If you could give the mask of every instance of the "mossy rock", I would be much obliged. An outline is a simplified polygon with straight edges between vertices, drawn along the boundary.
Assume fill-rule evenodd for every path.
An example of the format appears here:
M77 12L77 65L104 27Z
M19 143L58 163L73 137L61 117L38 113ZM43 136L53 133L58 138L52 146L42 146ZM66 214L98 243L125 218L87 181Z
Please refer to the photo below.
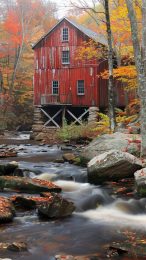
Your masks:
M34 178L34 179L22 177L10 176L0 176L0 189L8 189L17 190L21 192L30 193L50 192L61 192L61 188L57 186L51 182Z

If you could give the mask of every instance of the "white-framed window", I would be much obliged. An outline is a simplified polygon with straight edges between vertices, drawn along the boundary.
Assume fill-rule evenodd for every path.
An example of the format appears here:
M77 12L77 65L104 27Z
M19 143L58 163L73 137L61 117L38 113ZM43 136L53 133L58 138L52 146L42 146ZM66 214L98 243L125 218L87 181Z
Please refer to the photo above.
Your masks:
M85 91L84 80L78 80L77 83L77 95L85 95Z
M68 41L69 39L69 29L66 27L62 29L62 41Z
M59 93L59 82L55 80L53 81L52 82L52 94L54 95L58 95Z
M70 62L70 54L69 50L65 50L63 51L62 52L62 64L69 64Z

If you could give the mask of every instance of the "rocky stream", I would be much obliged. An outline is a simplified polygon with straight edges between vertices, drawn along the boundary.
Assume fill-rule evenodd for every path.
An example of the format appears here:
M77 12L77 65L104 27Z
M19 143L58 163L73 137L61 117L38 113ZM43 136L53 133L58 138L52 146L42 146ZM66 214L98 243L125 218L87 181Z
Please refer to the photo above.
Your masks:
M129 178L114 182L109 181L103 185L94 185L88 183L86 167L82 167L62 161L62 155L68 151L73 151L77 149L75 146L67 146L31 144L28 140L23 140L28 137L24 135L19 139L15 137L5 144L6 142L1 140L0 149L6 148L17 151L17 157L1 158L0 163L5 165L12 161L17 162L25 177L36 178L43 180L51 181L58 187L62 188L61 196L69 201L73 202L75 206L75 210L70 217L45 219L39 217L36 209L17 210L12 222L0 224L0 259L24 260L22 259L47 260L63 259L72 260L81 260L128 259L140 259L138 260L146 259L146 198L140 198L135 195L133 179ZM0 195L6 198L13 196L17 193L9 190L1 190ZM13 243L23 244L22 250L17 250ZM5 244L14 246L1 246Z

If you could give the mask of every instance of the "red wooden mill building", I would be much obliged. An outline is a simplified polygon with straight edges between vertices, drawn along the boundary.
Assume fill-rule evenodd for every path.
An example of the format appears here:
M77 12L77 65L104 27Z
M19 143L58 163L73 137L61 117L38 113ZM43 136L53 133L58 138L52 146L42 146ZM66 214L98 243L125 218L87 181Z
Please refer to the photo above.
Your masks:
M107 80L104 80L97 76L107 67L107 61L100 59L101 60L94 59L85 61L85 60L79 62L76 58L76 52L77 48L83 45L83 41L88 41L92 39L101 45L106 46L106 40L100 35L66 18L63 18L45 35L33 46L35 61L34 84L34 103L37 113L36 119L38 119L38 111L41 110L44 122L44 126L51 127L55 127L59 128L62 124L64 117L68 123L72 121L76 123L82 124L82 120L87 119L91 107L94 107L102 109L107 107ZM119 91L116 98L118 106L123 106L124 98Z

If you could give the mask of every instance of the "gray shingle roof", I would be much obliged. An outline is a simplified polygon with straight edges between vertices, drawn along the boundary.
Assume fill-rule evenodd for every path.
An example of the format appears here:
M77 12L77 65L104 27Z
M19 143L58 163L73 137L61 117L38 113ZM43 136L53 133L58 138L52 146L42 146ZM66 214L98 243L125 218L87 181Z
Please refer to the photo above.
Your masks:
M50 30L49 30L47 34L46 34L37 41L32 47L34 49L37 45L38 44L52 32L63 20L65 20L69 22L71 24L76 28L86 35L90 38L104 45L107 45L107 42L103 35L96 33L93 31L85 27L84 26L77 23L67 18L63 18Z
M66 18L67 21L71 23L71 24L82 32L90 38L96 41L97 42L98 42L104 45L107 45L107 42L104 36L100 34L96 33L93 31L85 27L84 26L77 23L71 20Z

